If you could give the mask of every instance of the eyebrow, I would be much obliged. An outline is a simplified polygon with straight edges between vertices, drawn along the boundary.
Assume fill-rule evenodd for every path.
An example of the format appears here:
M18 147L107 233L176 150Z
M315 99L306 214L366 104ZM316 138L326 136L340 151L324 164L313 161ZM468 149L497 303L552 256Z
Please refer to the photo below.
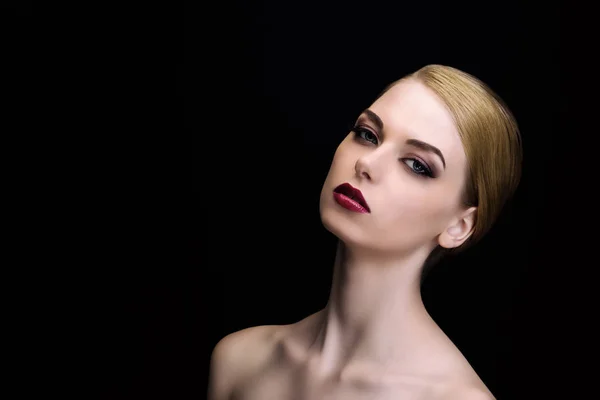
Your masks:
M416 139L407 139L406 144L414 146L424 151L431 152L439 156L442 162L445 170L446 166L445 159L442 152L436 147L426 142ZM374 124L375 124L380 131L384 131L384 124L379 116L369 109L365 109L362 114L366 115L369 120Z

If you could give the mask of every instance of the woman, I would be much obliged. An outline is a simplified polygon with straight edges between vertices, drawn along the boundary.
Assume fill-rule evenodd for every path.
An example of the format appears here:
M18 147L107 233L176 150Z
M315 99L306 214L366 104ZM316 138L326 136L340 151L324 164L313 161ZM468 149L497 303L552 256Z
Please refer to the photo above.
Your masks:
M209 393L210 400L325 399L495 399L461 353L433 320L424 307L420 291L423 273L447 254L461 251L477 242L491 227L504 205L513 195L520 181L522 154L520 134L515 119L502 101L484 84L473 76L448 66L429 65L393 83L359 116L353 129L337 148L320 196L320 215L325 228L339 238L330 297L325 308L292 325L251 327L228 335L217 344L212 354Z

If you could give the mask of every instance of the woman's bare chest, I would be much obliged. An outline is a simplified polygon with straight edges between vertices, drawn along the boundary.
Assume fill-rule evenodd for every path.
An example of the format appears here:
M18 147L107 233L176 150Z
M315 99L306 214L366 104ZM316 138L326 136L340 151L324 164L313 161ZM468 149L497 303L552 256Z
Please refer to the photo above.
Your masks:
M230 400L401 400L424 400L436 397L431 390L420 385L401 384L397 385L379 386L355 382L342 384L338 383L328 383L318 382L296 372L282 368L267 371L249 380L242 386L238 388Z

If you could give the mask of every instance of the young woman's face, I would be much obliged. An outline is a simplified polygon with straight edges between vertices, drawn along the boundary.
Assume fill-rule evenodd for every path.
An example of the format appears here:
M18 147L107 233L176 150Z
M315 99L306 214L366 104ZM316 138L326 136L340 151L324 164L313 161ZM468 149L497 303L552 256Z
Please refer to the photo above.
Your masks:
M432 249L437 243L437 237L461 214L460 197L466 175L466 158L462 144L451 115L442 102L432 91L418 81L408 80L399 83L390 89L359 116L354 128L337 148L320 196L320 209L321 219L325 227L348 245L389 252L401 252L414 250L426 246ZM345 182L361 191L370 212L356 212L342 206L345 197L334 194L334 189ZM441 156L435 151L428 151L424 148L438 149Z

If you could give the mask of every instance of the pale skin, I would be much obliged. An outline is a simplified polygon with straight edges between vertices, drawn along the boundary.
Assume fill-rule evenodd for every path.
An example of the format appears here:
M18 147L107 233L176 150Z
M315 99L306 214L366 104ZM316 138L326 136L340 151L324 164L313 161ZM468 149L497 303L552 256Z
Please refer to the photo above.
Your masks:
M447 248L459 246L473 233L476 207L463 207L459 200L466 176L466 156L451 115L437 96L419 81L407 80L396 84L359 116L355 128L338 146L321 192L320 205L321 219L326 229L339 238L330 297L325 308L296 323L254 327L230 334L221 340L213 351L209 384L209 400L302 400L495 399L491 393L461 353L430 316L423 303L420 291L420 273L427 256L437 244ZM345 181L360 189L370 208L371 213L356 213L342 207L333 199L333 189ZM436 154L405 143L412 138L431 144L441 151L444 161ZM418 175L432 169L434 178Z

